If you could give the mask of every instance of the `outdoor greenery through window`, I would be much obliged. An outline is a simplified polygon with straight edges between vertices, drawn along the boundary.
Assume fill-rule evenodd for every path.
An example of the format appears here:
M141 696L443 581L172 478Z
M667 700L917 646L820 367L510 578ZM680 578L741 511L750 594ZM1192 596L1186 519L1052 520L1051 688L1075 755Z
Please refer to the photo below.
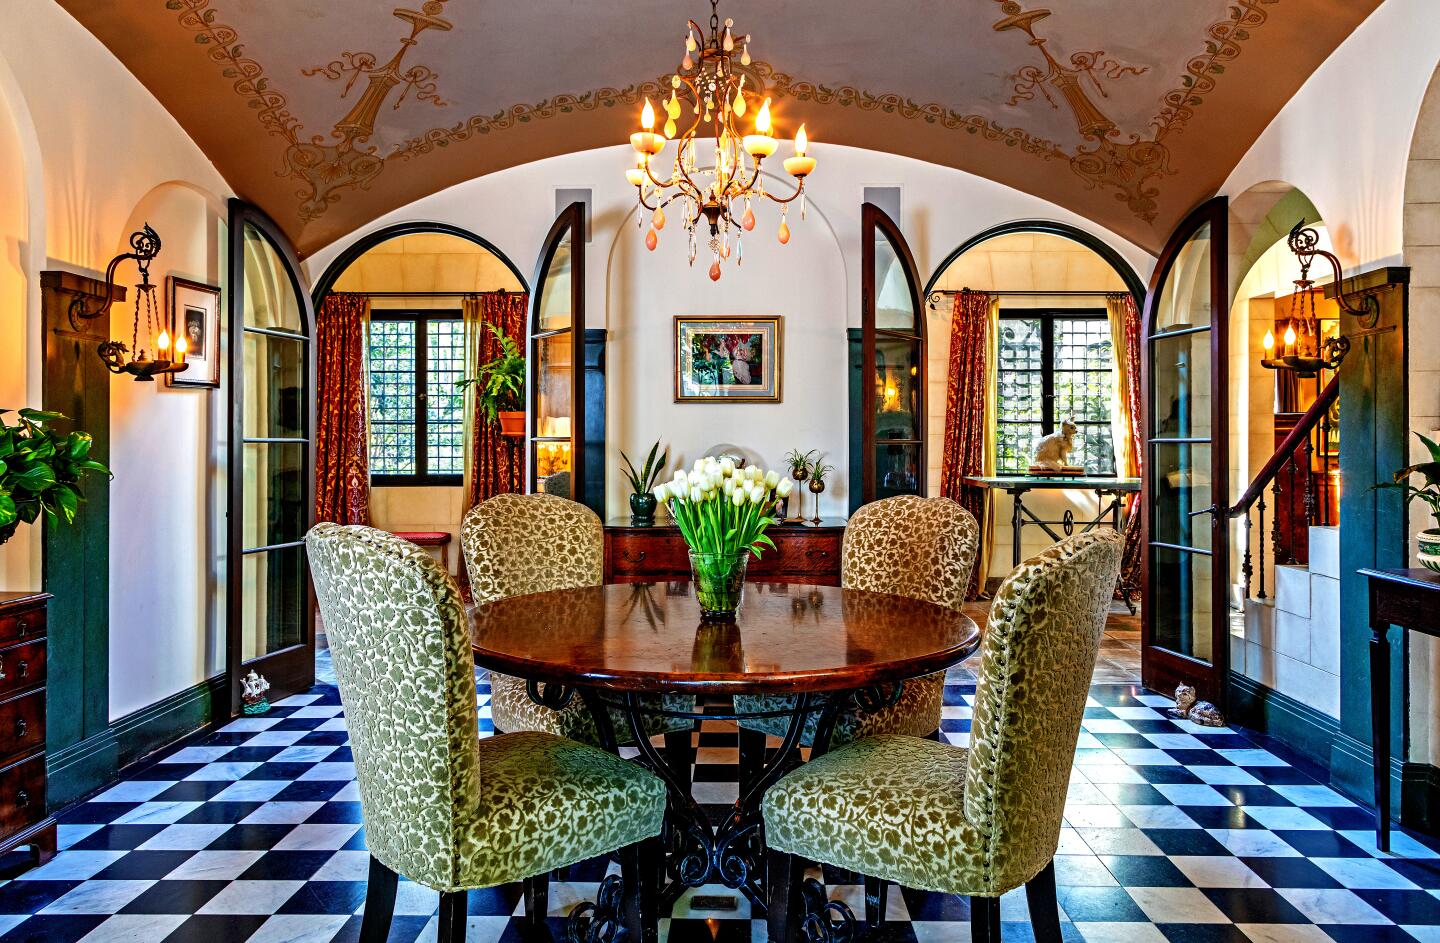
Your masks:
M369 342L369 370L370 472L378 482L396 484L448 484L458 482L463 472L463 392L455 386L464 375L464 323L452 312L419 312L385 311L372 314Z
M1026 474L1039 439L1059 429L1062 422L1070 419L1078 428L1070 464L1083 466L1089 475L1115 475L1115 461L1110 422L1113 385L1114 355L1107 317L1104 313L1029 310L1002 314L999 321L996 468L998 474Z

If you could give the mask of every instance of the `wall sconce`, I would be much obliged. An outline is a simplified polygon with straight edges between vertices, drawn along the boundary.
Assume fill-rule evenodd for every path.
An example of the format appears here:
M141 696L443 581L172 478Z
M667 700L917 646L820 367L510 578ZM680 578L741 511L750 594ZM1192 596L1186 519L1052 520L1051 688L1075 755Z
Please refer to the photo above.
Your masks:
M75 296L68 309L71 326L78 332L81 320L93 319L105 313L113 302L114 276L119 264L128 258L135 261L142 281L136 285L131 346L110 339L97 346L97 353L111 373L133 375L136 381L152 382L157 375L183 372L189 367L184 358L188 345L183 336L172 340L163 323L162 314L154 296L154 287L149 278L149 266L162 247L158 234L146 223L142 229L131 234L129 241L132 251L118 255L109 262L105 275L106 295L95 310L86 310L84 297ZM146 349L139 346L138 336L143 307L148 343L153 339L155 356L149 359Z
M1314 307L1314 283L1309 277L1309 269L1316 256L1326 259L1333 269L1336 301L1343 311L1357 318L1364 328L1374 328L1379 316L1379 303L1373 294L1364 294L1360 306L1352 305L1341 289L1344 277L1340 262L1335 255L1318 247L1318 232L1301 218L1287 236L1287 246L1300 262L1302 276L1295 281L1297 291L1292 297L1291 314L1283 338L1284 345L1276 356L1276 339L1268 329L1263 340L1264 353L1260 362L1266 369L1293 370L1300 378L1314 378L1320 369L1336 370L1350 350L1351 342L1348 337L1340 336L1319 340L1319 326Z

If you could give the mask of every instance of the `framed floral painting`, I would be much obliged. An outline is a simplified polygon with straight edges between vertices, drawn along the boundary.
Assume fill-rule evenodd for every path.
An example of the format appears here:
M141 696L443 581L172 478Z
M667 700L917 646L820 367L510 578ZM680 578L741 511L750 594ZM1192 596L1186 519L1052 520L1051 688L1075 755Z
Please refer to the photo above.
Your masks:
M675 402L781 402L783 318L779 316L727 317L703 316L676 316L674 320Z

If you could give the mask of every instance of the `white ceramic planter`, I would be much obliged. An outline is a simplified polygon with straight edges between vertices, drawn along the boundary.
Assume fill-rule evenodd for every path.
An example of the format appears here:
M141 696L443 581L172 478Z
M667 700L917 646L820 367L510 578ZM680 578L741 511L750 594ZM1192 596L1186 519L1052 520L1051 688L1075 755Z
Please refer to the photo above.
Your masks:
M1435 571L1440 571L1440 528L1430 528L1419 533L1418 538L1419 549L1417 556L1418 563L1422 566Z

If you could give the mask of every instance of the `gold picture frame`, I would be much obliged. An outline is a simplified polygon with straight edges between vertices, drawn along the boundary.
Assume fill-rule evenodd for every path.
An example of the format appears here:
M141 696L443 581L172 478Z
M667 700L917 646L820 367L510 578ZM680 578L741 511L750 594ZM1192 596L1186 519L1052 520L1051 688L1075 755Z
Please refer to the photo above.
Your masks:
M780 403L783 391L783 316L674 316L674 402Z
M173 338L185 337L189 346L185 359L189 368L182 373L167 373L164 378L168 388L219 389L221 372L220 327L220 288L176 276L168 276L166 292L168 329Z

